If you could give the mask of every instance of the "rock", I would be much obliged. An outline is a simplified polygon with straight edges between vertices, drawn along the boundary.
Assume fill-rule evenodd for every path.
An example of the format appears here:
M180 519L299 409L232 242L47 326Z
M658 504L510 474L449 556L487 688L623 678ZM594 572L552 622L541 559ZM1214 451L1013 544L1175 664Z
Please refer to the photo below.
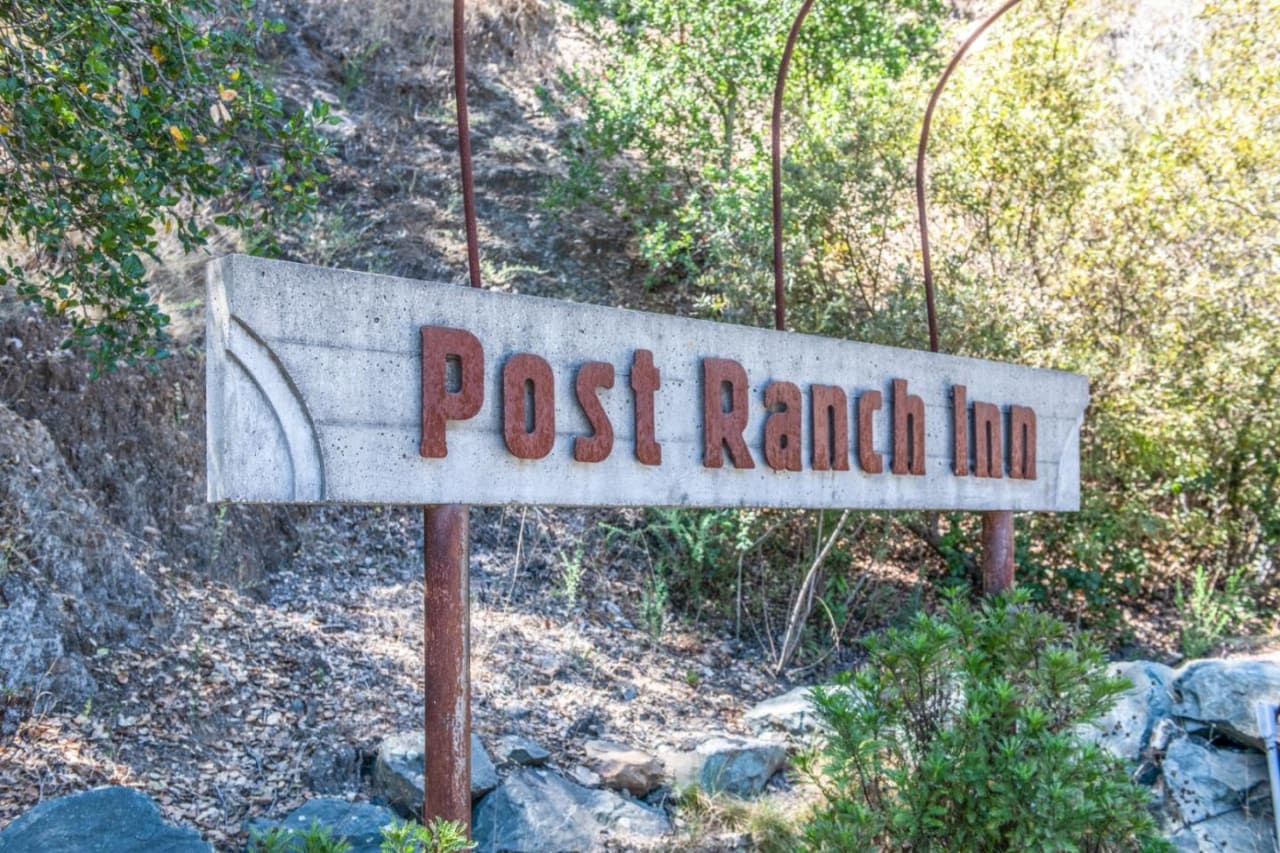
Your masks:
M585 787L592 788L600 787L602 783L601 776L583 765L577 765L569 772L572 779L580 785Z
M1106 714L1082 728L1082 734L1093 739L1116 756L1133 763L1139 762L1147 746L1156 723L1172 714L1173 704L1169 689L1175 674L1171 668L1155 662L1134 661L1109 665L1109 675L1128 678L1133 686L1119 695L1113 708Z
M358 788L360 779L358 754L354 748L346 744L340 744L335 746L321 745L314 752L306 776L307 782L313 791L320 794L337 794Z
M693 751L663 753L662 758L676 783L683 786L696 785L711 793L723 791L744 797L758 795L772 775L782 768L786 759L786 749L777 743L731 736L717 736L702 742Z
M1234 811L1182 828L1168 837L1177 850L1189 853L1218 853L1222 851L1256 851L1268 853L1274 849L1274 823L1269 809L1261 809L1255 812Z
M99 788L46 801L15 820L0 832L0 853L52 853L56 851L93 851L97 853L213 853L213 848L192 829L177 827L165 822L156 804L149 797L129 788L114 786Z
M1280 663L1264 660L1245 660L1237 661L1207 660L1192 663L1183 668L1174 682L1171 690L1175 703L1173 714L1180 718L1189 732L1210 737L1224 736L1241 744L1260 750L1264 748L1257 725L1254 703L1261 701L1274 701L1280 694Z
M1262 753L1229 749L1216 749L1197 737L1180 737L1170 743L1162 765L1166 792L1182 822L1192 824L1247 807L1262 806L1270 797L1266 758Z
M401 733L387 737L379 747L373 773L373 788L399 812L407 817L420 817L424 795L424 769L423 754L424 738L421 733ZM478 736L473 733L471 739L471 797L474 802L498 786L500 781L493 763Z
M79 481L69 469L45 426L37 420L26 420L0 404L0 530L21 530L25 534L14 543L19 550L0 571L0 688L22 691L78 705L95 693L96 685L88 671L82 654L115 645L132 645L140 642L160 608L153 583L138 566L129 549L142 550L89 500Z
M473 838L477 843L477 853L508 851L512 853L552 853L556 851L583 851L599 849L607 838L653 839L669 833L671 826L665 814L608 791L583 788L547 768L520 768L500 787L477 804L473 813Z
M304 832L314 824L328 829L335 840L344 840L351 845L350 853L379 853L382 841L382 828L396 821L396 815L391 809L366 803L355 803L333 798L322 798L309 801L280 821L264 820L253 821L247 827L250 831L267 832L274 828Z
M590 740L584 745L590 767L598 774L604 787L616 790L625 790L637 797L643 797L661 785L666 775L663 763L651 754L606 740Z
M522 766L540 766L546 764L550 757L550 753L539 745L527 739L517 735L504 735L498 739L496 753L500 762L508 763Z
M795 688L787 692L763 701L748 710L744 716L744 722L754 735L763 736L777 732L800 738L809 737L822 729L822 723L817 714L811 695L811 687L804 686Z

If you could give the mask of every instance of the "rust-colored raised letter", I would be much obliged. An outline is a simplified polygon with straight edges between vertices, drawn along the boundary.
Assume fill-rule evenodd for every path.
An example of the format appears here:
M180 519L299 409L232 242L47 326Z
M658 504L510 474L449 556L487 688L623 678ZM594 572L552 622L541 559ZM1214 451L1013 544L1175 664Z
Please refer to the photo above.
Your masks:
M630 377L630 385L634 393L635 417L635 458L644 465L661 465L661 446L656 440L655 408L654 395L660 386L661 374L654 365L652 351L639 348L633 355Z
M894 379L892 383L892 439L893 453L891 469L894 474L924 475L925 471L925 430L923 401L919 396L908 394L906 380Z
M503 427L506 446L514 456L524 459L538 459L546 456L553 447L555 435L554 399L554 379L550 365L540 356L520 352L509 359L503 367Z
M973 408L975 443L975 476L983 478L1001 478L1003 469L1003 443L1000 411L997 406L989 403L975 402Z
M883 407L883 394L877 390L864 392L859 398L857 403L858 435L858 458L860 467L867 473L878 474L883 472L883 464L882 455L874 451L874 427L873 414Z
M849 471L849 418L847 397L843 389L836 386L813 385L810 390L811 398L812 460L813 470L823 471L832 470Z
M461 329L436 326L426 326L421 329L422 351L422 426L420 455L429 458L442 458L447 455L446 420L468 420L478 413L484 401L484 355L481 343L473 334ZM457 361L456 388L450 390L449 361Z
M953 473L957 476L968 476L970 460L969 453L967 389L965 385L954 385L952 389L953 441Z
M802 467L801 441L802 415L801 391L796 384L789 382L772 382L765 388L764 401L766 408L783 407L778 411L772 411L767 417L765 427L764 450L767 464L775 470L801 471Z
M1036 465L1036 416L1033 408L1015 405L1010 407L1010 479L1018 479L1035 480L1037 476Z
M729 359L705 358L703 363L704 467L716 468L723 467L723 447L728 446L730 457L735 467L745 469L755 468L754 462L742 436L748 422L747 395L748 382L746 372L738 362Z
M588 362L579 369L575 382L576 397L588 419L593 433L590 437L582 436L575 438L573 451L574 459L581 462L601 462L611 454L614 437L612 425L597 395L597 388L611 389L614 385L615 372L612 364L601 362Z

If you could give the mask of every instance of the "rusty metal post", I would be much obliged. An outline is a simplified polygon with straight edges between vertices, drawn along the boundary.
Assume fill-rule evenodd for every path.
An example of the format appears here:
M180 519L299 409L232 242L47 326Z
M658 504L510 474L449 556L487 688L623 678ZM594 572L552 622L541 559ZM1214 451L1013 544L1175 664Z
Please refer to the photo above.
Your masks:
M425 673L424 754L424 823L435 816L461 823L471 831L470 768L471 719L469 653L469 506L444 505L424 507L424 669Z
M424 786L423 823L437 817L463 824L470 838L471 821L470 778L471 717L469 624L469 507L461 505L424 506ZM482 287L467 101L465 50L465 0L453 0L452 39L460 173L463 196L470 287Z
M1012 589L1014 582L1014 524L1013 513L1009 511L983 512L982 521L982 572L983 594L990 597Z

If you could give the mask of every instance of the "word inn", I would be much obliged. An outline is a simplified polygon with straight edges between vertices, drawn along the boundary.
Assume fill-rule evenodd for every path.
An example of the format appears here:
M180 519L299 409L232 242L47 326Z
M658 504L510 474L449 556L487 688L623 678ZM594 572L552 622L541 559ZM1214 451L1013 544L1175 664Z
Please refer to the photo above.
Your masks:
M729 358L700 358L701 408L701 414L702 465L707 468L755 469L759 460L776 471L803 471L805 464L802 435L807 412L810 438L808 468L814 471L849 471L854 458L860 471L876 475L886 472L885 455L876 451L876 414L886 408L891 436L888 471L894 475L923 476L926 472L926 407L921 397L911 393L906 379L891 379L888 394L874 389L851 393L836 385L810 384L807 389L788 381L771 381L762 388L764 427L759 449L754 455L746 436L750 417L749 378L742 364ZM422 329L422 406L420 456L430 459L448 456L447 423L475 418L485 401L485 354L481 341L468 330L426 325ZM952 475L1036 480L1036 413L1030 406L1011 405L1005 414L997 404L968 400L966 385L950 385ZM529 461L551 454L556 436L555 376L551 364L539 355L521 352L509 356L501 368L500 410L503 443L512 456ZM614 452L614 427L600 397L615 388L615 366L609 362L588 361L577 367L573 382L575 400L591 431L572 440L572 459L585 463L601 463ZM634 458L645 466L661 466L663 458L654 398L662 389L662 373L649 349L632 352L628 383L633 396Z

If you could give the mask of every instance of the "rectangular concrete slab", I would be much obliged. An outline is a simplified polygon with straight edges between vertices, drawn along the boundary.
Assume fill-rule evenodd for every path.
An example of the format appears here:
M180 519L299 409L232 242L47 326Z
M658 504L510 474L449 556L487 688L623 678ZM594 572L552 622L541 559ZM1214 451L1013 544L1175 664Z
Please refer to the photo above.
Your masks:
M208 494L210 501L262 503L426 504L446 503L623 506L725 506L1068 511L1079 505L1079 433L1089 393L1085 377L1067 373L776 331L230 255L210 263L208 274ZM476 416L447 424L447 457L422 457L422 327L466 329L484 345L484 400ZM958 477L953 471L952 387L966 386L968 400L995 404L1002 412L1008 461L1008 409L1029 406L1036 414L1036 479ZM551 451L541 459L517 459L504 440L502 367L518 352L545 358L553 371L555 430ZM708 358L735 360L747 373L749 417L743 436L756 467L704 466L702 361ZM766 464L764 388L776 380L794 383L803 391L801 471L776 471ZM849 471L813 471L809 389L814 385L838 385L849 400ZM616 436L611 454L599 463L574 461L574 439L593 432L574 391L577 370L591 360L614 365L615 384L598 395ZM891 474L892 380L903 379L924 404L925 474ZM661 380L654 399L655 435L661 447L661 465L643 465L635 455L635 396L628 381L634 353L649 349ZM873 448L883 456L884 473L867 473L858 466L856 400L872 389L882 392L885 404L873 415Z

